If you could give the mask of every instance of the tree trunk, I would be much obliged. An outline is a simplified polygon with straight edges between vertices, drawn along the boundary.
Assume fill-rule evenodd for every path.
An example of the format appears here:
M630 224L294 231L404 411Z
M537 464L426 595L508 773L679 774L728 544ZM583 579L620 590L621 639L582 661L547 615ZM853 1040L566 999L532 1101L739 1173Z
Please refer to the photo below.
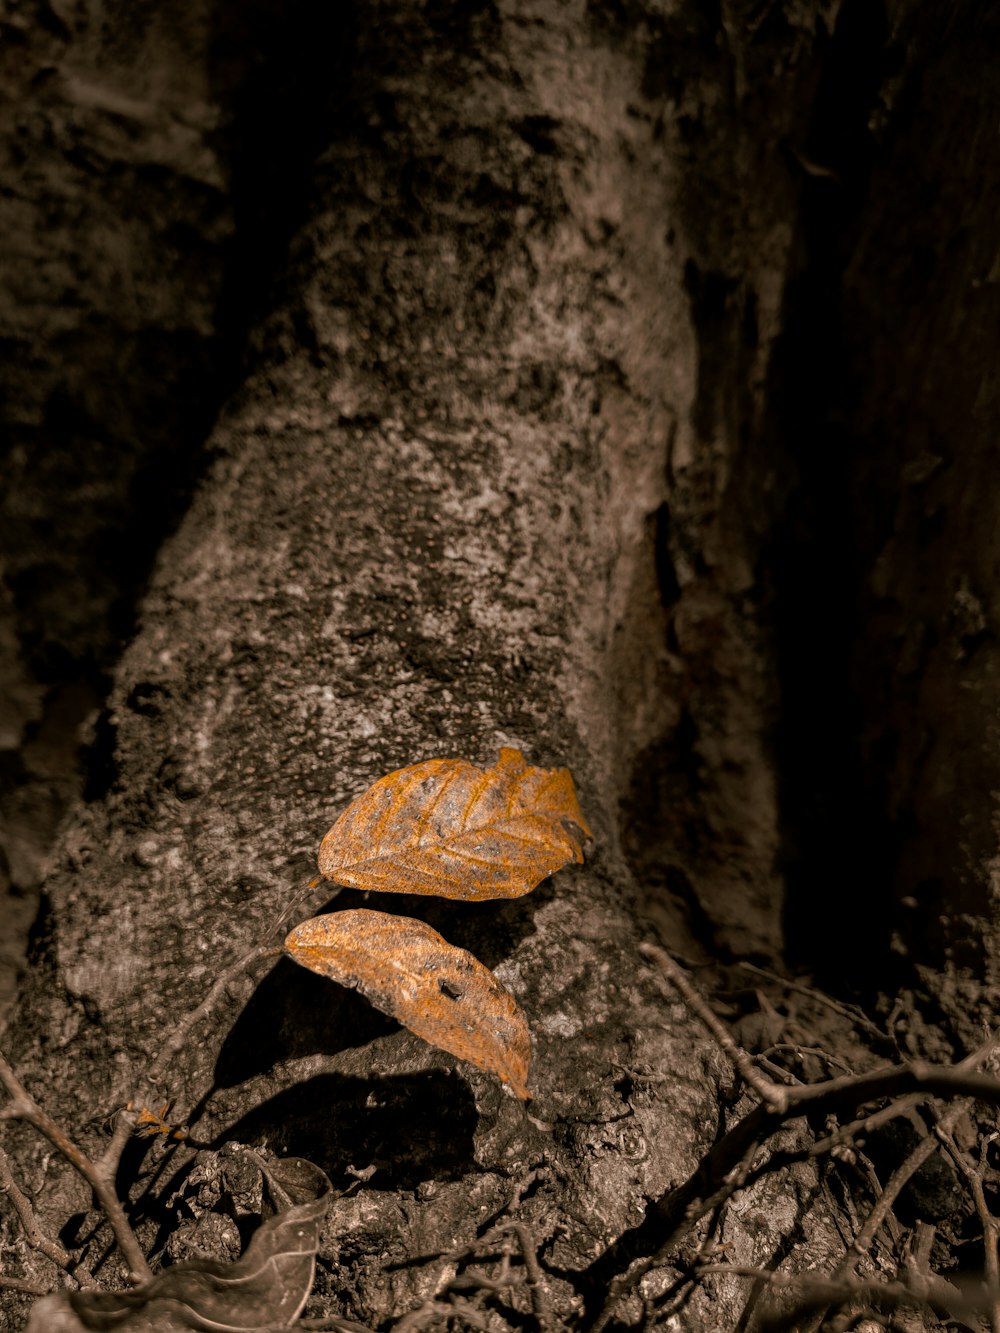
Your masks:
M490 1077L442 1055L344 991L282 960L235 983L157 1090L192 1135L188 1146L135 1146L120 1174L146 1245L158 1255L191 1206L184 1183L196 1149L248 1142L315 1161L334 1181L315 1308L382 1325L430 1297L438 1269L414 1260L471 1242L513 1197L542 1254L553 1317L571 1323L599 1310L622 1235L637 1255L656 1250L654 1201L691 1173L725 1121L728 1068L691 1013L666 995L637 946L653 933L688 962L799 964L859 984L870 1001L904 979L932 990L949 1017L940 1042L971 1041L994 980L995 667L988 575L995 555L986 497L996 303L991 236L1000 174L980 146L996 124L996 66L974 77L962 53L997 39L987 8L969 2L941 20L910 3L740 6L536 3L361 5L321 22L305 4L193 8L165 49L155 16L139 8L113 32L47 7L22 31L49 72L22 93L20 121L64 132L40 184L23 165L18 188L36 210L15 236L79 193L95 235L112 224L151 294L98 311L110 260L87 286L88 248L70 226L47 233L88 313L53 332L63 286L39 277L41 317L19 289L8 304L9 386L26 404L8 453L36 494L44 448L86 488L105 478L111 512L79 517L47 583L37 530L8 561L24 661L20 739L42 734L41 690L77 675L114 678L89 759L89 784L59 833L9 1044L22 1076L46 1107L92 1147L160 1045L228 963L261 939L314 872L317 843L342 808L384 772L440 755L490 763L501 745L572 770L596 840L589 863L508 904L463 905L396 896L370 905L422 918L493 967L528 1013L535 1049L527 1112ZM51 666L52 630L24 610L123 513L136 476L145 502L173 476L191 502L126 530L135 633L115 661L114 591L90 589L72 667ZM726 1221L727 1262L757 1266L835 1263L840 1242L817 1168L760 1179ZM749 1328L761 1294L730 1273L698 1287L678 1327ZM90 1202L66 1166L52 1164L35 1204L51 1233ZM74 165L73 148L125 125L132 139L104 147L126 186L104 204L104 169ZM39 1151L23 1126L9 1129L16 1164L30 1176ZM90 433L101 437L111 463L77 457ZM220 404L202 458L188 440ZM120 403L107 368L130 348ZM23 1274L52 1276L45 1260L23 1253ZM13 858L25 889L42 857Z

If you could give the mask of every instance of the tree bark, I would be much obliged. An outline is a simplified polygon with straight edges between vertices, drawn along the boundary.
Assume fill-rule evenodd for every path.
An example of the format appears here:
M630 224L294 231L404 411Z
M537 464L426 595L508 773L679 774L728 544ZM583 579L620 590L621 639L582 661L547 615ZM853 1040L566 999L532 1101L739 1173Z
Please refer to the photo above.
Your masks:
M867 202L892 187L919 246L920 220L902 185L934 82L920 82L944 21L855 3L753 7L559 5L366 4L330 24L223 6L187 21L185 49L214 72L198 96L232 113L229 139L198 123L195 146L216 150L228 207L253 239L198 267L202 341L222 407L189 508L159 552L101 721L86 802L76 803L60 835L10 1042L16 1066L45 1107L93 1145L169 1032L227 964L260 939L313 872L318 841L346 803L388 770L441 755L489 763L501 745L573 771L596 840L592 859L517 902L476 906L392 897L385 908L421 917L494 968L528 1013L536 1048L527 1113L494 1082L380 1018L357 997L282 961L241 981L172 1067L162 1091L195 1146L130 1152L120 1177L150 1247L177 1225L194 1150L236 1140L308 1157L329 1173L338 1194L323 1241L318 1306L382 1325L428 1298L435 1270L412 1261L467 1241L538 1173L521 1212L543 1254L556 1318L579 1322L611 1243L655 1214L649 1203L689 1175L718 1132L730 1076L694 1018L665 995L636 947L652 929L685 958L780 962L784 950L831 973L873 919L857 968L888 966L884 940L906 915L921 847L934 848L941 886L968 870L956 909L994 921L988 900L991 804L980 799L961 865L943 851L958 794L899 759L879 778L886 732L913 737L912 710L923 709L959 768L989 686L992 639L967 596L965 658L940 648L911 691L896 691L891 639L919 601L938 624L959 568L886 604L888 587L926 539L892 478L935 450L908 426L931 411L903 389L892 347L862 297L878 287L895 213ZM758 1181L726 1226L731 1262L766 1266L797 1236L797 1266L823 1264L840 1244L816 1169ZM967 403L988 390L985 316L970 379L949 391L965 405L973 461L935 511L966 525L989 435ZM738 1275L719 1275L693 1295L684 1327L748 1327L758 1297ZM987 124L943 53L934 68L957 99L927 142L942 170L965 123ZM959 277L932 263L943 307L981 267L996 178L967 223L980 237ZM89 1202L57 1163L36 1203L51 1232ZM954 348L934 346L932 311L913 357L943 373ZM974 4L957 8L947 34L972 42L988 19ZM877 402L891 409L893 449L870 453ZM901 849L885 819L934 825ZM860 388L835 416L831 366ZM136 420L164 404L143 368ZM26 1132L10 1130L19 1168L30 1172L35 1149ZM161 281L174 319L187 287L171 273ZM263 133L269 170L253 185L253 137ZM866 872L836 896L876 828ZM915 962L933 961L934 944L909 932ZM974 770L988 786L990 752L976 745ZM120 122L106 85L97 111ZM871 342L844 351L855 323ZM956 695L970 660L977 687ZM936 465L906 485L933 487ZM981 611L983 573L967 584ZM51 1271L28 1253L28 1276Z

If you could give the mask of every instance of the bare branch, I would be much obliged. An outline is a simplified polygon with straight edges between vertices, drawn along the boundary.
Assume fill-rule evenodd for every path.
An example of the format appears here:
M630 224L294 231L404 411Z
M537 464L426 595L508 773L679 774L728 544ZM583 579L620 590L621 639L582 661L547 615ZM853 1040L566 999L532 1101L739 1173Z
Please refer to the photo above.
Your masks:
M867 1254L881 1225L885 1221L904 1187L925 1162L937 1151L939 1145L933 1136L927 1135L893 1172L883 1189L865 1223L855 1238L844 1259L834 1271L833 1281L852 1277L858 1264ZM949 1131L967 1108L967 1102L961 1101L949 1109L941 1118L940 1125Z
M139 1082L129 1106L119 1112L110 1143L97 1165L104 1178L110 1182L114 1180L124 1147L136 1126L139 1115L149 1099L154 1096L172 1062L186 1046L194 1029L212 1012L226 988L234 979L260 959L281 956L282 947L262 943L255 946L219 975L200 1004L178 1023ZM270 940L282 925L323 881L321 876L314 876L303 891L281 910L263 938ZM330 898L336 897L340 891L339 887L330 886Z
M787 1106L786 1088L764 1076L734 1039L681 969L664 949L650 943L642 943L638 950L655 964L680 994L688 1006L709 1030L740 1076L767 1103L780 1113Z
M947 1117L936 1117L935 1132L951 1158L969 1184L983 1234L985 1275L988 1287L995 1293L1000 1291L1000 1262L998 1258L998 1223L989 1208L984 1194L982 1159L977 1169L971 1166L964 1153L960 1150L953 1137L952 1126L947 1123ZM989 1307L991 1333L1000 1333L1000 1299L994 1297Z
M0 1288L4 1288L24 1294L41 1297L49 1294L50 1289L26 1280L0 1274Z
M805 995L820 1004L846 1018L879 1043L898 1050L898 1046L890 1033L885 1032L873 1022L858 1008L846 1005L818 990L795 980L783 977L776 973L741 959L738 964L741 969L752 972L780 985L783 989Z
M590 1333L603 1333L623 1296L632 1291L649 1271L660 1265L707 1211L705 1199L713 1190L733 1191L727 1180L731 1172L747 1174L747 1161L782 1125L807 1113L854 1111L867 1102L918 1092L923 1096L970 1096L1000 1107L1000 1080L977 1073L974 1068L998 1048L991 1040L956 1066L939 1066L920 1061L880 1068L864 1074L839 1077L814 1084L778 1088L786 1103L783 1110L765 1102L757 1106L720 1138L689 1178L651 1205L644 1222L614 1243L591 1270L593 1275L618 1262L618 1275L609 1283L603 1306Z
M94 1280L86 1266L80 1263L75 1264L71 1255L61 1246L44 1234L38 1224L31 1202L16 1183L6 1153L0 1147L0 1192L6 1193L20 1221L29 1246L46 1256L52 1263L68 1272L83 1286L95 1285Z
M808 1319L820 1316L828 1309L849 1304L870 1311L888 1312L915 1305L929 1306L939 1316L952 1319L973 1320L983 1309L982 1303L967 1300L951 1284L933 1277L924 1282L904 1282L882 1283L875 1281L818 1281L807 1284L795 1303L784 1309L764 1314L758 1325L758 1333L789 1333L800 1330Z
M788 1154L788 1160L801 1160L805 1157L819 1157L831 1152L838 1147L849 1143L857 1137L869 1134L881 1125L907 1114L911 1110L926 1104L928 1098L922 1094L908 1094L895 1099L880 1110L846 1123L825 1138L817 1140L802 1154Z
M113 1231L119 1247L129 1266L132 1280L138 1282L147 1280L152 1274L141 1248L128 1222L121 1204L109 1181L83 1152L35 1101L19 1081L5 1056L0 1051L0 1080L11 1099L11 1105L5 1109L11 1117L26 1120L54 1146L90 1185Z
M537 1256L537 1244L528 1227L521 1223L515 1222L510 1225L518 1241L526 1269L533 1311L540 1326L543 1330L549 1326L551 1314Z
M194 1029L211 1013L225 989L234 979L260 958L278 957L283 952L279 946L257 945L220 974L201 1003L178 1023L139 1082L129 1108L124 1108L118 1115L112 1139L96 1166L101 1176L109 1184L114 1180L124 1147L136 1126L139 1113L159 1087L171 1064L187 1044Z

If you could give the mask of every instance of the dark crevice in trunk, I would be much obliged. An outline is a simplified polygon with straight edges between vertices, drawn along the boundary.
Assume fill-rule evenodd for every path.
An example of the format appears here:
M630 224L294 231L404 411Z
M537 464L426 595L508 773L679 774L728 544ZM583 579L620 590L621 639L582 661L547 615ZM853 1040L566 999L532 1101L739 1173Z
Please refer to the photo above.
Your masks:
M864 701L850 689L861 581L872 554L857 548L852 472L857 443L839 423L852 392L845 355L845 341L855 335L840 322L840 283L866 194L873 147L867 124L887 65L884 7L869 0L848 0L841 11L801 157L809 172L802 186L800 228L803 268L787 289L781 338L773 359L767 428L779 475L792 478L763 560L763 586L769 591L780 698L775 748L782 841L782 873L786 889L785 936L789 960L812 969L828 985L859 982L887 960L888 869L893 851L884 812L868 798L860 748Z
M318 154L335 137L330 126L346 121L356 85L357 34L355 4L324 6L302 0L291 6L276 0L258 0L250 6L237 0L222 0L218 7L211 54L212 80L219 104L229 109L229 118L221 133L224 157L231 163L231 195L235 226L219 310L219 329L226 351L219 401L237 388L246 375L245 354L250 332L279 304L289 245L305 220L314 183L313 167Z
M704 150L691 167L690 198L720 195L715 234L694 213L684 229L692 251L684 272L700 359L692 423L703 452L680 483L669 474L670 496L650 530L650 564L655 564L659 606L649 585L638 591L630 616L647 619L650 641L658 631L683 668L666 682L663 734L638 742L622 809L623 844L638 882L665 906L658 919L679 952L723 959L769 949L779 933L762 923L756 942L747 907L741 928L736 899L758 893L767 843L763 816L754 825L755 762L773 768L779 845L773 879L785 890L783 932L787 961L817 975L830 988L862 986L872 974L885 986L890 968L891 871L897 838L863 733L872 702L856 672L860 608L878 545L859 478L861 444L851 434L851 402L859 391L847 350L860 331L842 324L842 282L871 201L868 188L877 148L870 124L887 80L896 72L884 4L845 0L817 71L800 70L796 93L807 129L785 147L787 169L798 179L797 234L759 422L750 382L759 342L757 294L743 276L733 231L769 208L754 192L774 189L766 175L746 181L735 201L730 197L742 150L739 104L703 116ZM711 454L722 440L731 458L721 524L732 547L724 558L706 559L699 527L688 522L684 488L710 497L716 484ZM745 655L724 635L743 624L772 658L767 683L754 695L755 645ZM718 64L723 43L709 42L701 54L714 88L732 83ZM742 740L757 725L765 731L764 753L756 759ZM752 565L752 582L732 575L742 548ZM687 645L677 640L677 612L687 617ZM692 83L697 65L684 66Z

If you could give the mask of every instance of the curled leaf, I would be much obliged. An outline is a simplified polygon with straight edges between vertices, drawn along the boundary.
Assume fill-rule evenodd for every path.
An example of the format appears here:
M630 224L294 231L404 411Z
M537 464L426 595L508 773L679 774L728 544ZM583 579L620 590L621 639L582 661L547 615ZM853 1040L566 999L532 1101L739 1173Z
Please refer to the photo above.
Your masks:
M141 1286L123 1292L61 1291L45 1297L33 1305L25 1333L193 1333L224 1330L228 1333L247 1333L251 1330L292 1325L301 1312L312 1287L319 1234L328 1208L330 1183L324 1173L307 1160L292 1158L267 1165L265 1173L274 1190L291 1205L263 1223L253 1236L245 1254L234 1264L199 1259L168 1268Z
M135 1136L147 1138L159 1135L181 1141L187 1137L187 1130L182 1126L173 1126L165 1119L170 1109L170 1103L166 1102L156 1112L144 1105L138 1111L134 1131ZM131 1101L128 1105L129 1110L134 1109Z
M526 1083L532 1053L526 1019L508 990L471 954L448 943L434 929L417 920L359 908L311 918L292 931L285 940L285 950L298 963L341 984L358 989L376 1008L394 1017L426 1041L482 1068L497 1073L521 1099L529 1098Z
M544 878L572 861L583 862L583 845L591 834L579 806L571 775L567 769L547 770L528 766L519 750L504 748L495 765L484 770L463 759L434 759L386 775L349 805L322 840L318 865L325 878L359 889L437 895L455 899L476 900L517 897L530 891Z

